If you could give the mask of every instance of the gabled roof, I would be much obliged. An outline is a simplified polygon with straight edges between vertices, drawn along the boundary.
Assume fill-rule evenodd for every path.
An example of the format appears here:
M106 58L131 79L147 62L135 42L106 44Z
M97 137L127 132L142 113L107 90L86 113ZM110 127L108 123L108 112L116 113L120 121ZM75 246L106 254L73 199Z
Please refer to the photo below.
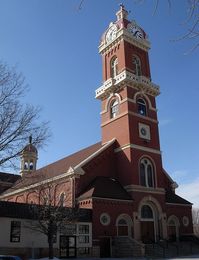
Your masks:
M177 204L193 205L192 204L192 203L184 199L173 192L166 192L166 203Z
M87 187L84 192L80 195L78 199L81 200L87 199L90 198L104 198L108 199L125 200L131 200L132 202L132 199L128 193L123 187L118 180L117 180L113 178L101 176L97 176Z
M21 176L20 175L12 174L8 173L0 172L0 193L2 193L6 190L10 188L15 182L21 178Z
M14 193L18 190L26 187L30 188L31 185L36 185L41 182L46 181L51 179L54 180L57 178L67 176L71 174L72 171L73 175L75 171L81 173L79 174L83 174L83 171L81 167L83 167L88 161L92 159L110 146L116 141L114 139L109 142L103 145L100 142L90 146L64 158L44 167L33 172L25 175L11 188L7 190L2 194L0 195L5 195L9 193Z
M21 176L16 174L7 173L3 172L0 172L0 182L14 183L15 182L19 179L21 178Z

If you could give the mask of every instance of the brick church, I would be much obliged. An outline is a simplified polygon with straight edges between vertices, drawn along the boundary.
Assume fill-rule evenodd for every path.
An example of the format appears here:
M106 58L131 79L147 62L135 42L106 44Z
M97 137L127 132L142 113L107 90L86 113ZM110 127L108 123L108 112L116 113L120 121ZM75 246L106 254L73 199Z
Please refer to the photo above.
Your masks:
M16 182L13 187L8 189L0 196L1 200L18 203L38 203L33 189L46 182L54 184L55 198L59 197L66 198L63 206L70 207L78 206L92 212L92 217L90 221L90 237L83 242L86 252L92 249L96 256L112 256L117 255L117 250L120 240L124 239L128 247L137 247L142 255L143 245L164 240L178 241L180 237L192 235L192 204L175 193L177 185L163 168L159 137L156 98L160 93L159 86L152 82L151 78L148 52L150 48L150 43L144 30L134 21L128 21L128 13L122 4L116 15L116 21L110 23L100 40L99 51L102 57L103 83L96 91L96 99L101 100L101 125L102 137L101 141L69 156L37 170L36 166L38 153L31 140L25 147L21 155L21 179Z

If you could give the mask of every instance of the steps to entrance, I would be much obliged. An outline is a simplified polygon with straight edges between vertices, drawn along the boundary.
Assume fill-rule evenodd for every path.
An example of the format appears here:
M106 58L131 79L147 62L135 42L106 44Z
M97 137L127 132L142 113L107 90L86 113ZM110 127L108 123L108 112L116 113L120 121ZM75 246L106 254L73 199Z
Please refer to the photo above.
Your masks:
M112 239L112 257L126 257L139 256L143 256L144 252L144 244L140 243L133 239L128 237L116 237Z

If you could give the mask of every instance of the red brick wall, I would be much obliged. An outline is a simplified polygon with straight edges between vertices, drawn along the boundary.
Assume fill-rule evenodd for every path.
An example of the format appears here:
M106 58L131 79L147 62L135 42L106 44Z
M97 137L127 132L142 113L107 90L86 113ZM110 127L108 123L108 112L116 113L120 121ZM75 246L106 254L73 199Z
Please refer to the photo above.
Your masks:
M83 192L90 182L91 183L96 177L97 176L101 176L114 177L115 175L116 170L115 165L115 159L113 149L114 151L114 144L105 151L100 154L87 164L83 167L83 169L86 173L79 178L75 178L75 184L76 196Z
M186 206L174 204L175 205L169 204L168 203L166 208L167 218L168 218L173 215L174 215L179 219L180 225L179 229L179 233L182 234L186 235L187 234L191 234L193 233L192 216L192 211L191 206ZM187 216L189 219L189 225L187 227L183 225L183 220L182 222L183 216Z
M102 56L103 79L103 81L105 81L111 77L111 73L110 68L111 59L115 56L117 56L118 60L118 73L122 72L125 68L126 69L132 72L134 71L132 60L133 55L136 55L141 60L141 64L142 74L143 75L149 78L151 77L150 73L149 60L148 53L141 49L129 43L122 40L119 44L117 44L108 52L103 55Z
M109 236L115 236L117 235L116 230L116 221L119 215L124 214L126 214L132 217L133 215L132 204L124 203L117 201L99 200L95 200L93 203L93 238L95 239L99 237L100 236L104 236L108 235ZM106 213L110 215L111 220L109 225L105 226L101 224L100 220L100 216L102 213Z
M64 205L67 206L72 206L72 183L70 179L68 180L64 179L66 180L62 180L55 182L52 185L50 184L46 186L44 185L40 187L40 186L33 189L27 190L23 192L19 193L16 195L9 196L5 199L7 200L20 203L32 203L39 204L39 200L43 200L42 195L40 195L41 191L46 189L46 190L50 188L50 195L53 196L54 200L55 205L56 204L58 203L60 194L63 192L65 193Z

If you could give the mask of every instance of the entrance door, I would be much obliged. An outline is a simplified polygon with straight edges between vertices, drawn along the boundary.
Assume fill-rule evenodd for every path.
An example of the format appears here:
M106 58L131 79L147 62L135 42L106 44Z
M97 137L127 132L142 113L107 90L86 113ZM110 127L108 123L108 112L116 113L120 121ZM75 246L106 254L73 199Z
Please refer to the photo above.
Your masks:
M110 238L108 237L104 237L100 239L100 257L111 257L110 242Z
M169 241L174 242L177 240L176 237L176 226L168 226L168 235Z
M76 257L76 237L74 236L60 236L60 258L71 258Z
M145 243L154 243L155 239L154 238L154 222L152 221L142 221L141 224L141 234L142 242Z

